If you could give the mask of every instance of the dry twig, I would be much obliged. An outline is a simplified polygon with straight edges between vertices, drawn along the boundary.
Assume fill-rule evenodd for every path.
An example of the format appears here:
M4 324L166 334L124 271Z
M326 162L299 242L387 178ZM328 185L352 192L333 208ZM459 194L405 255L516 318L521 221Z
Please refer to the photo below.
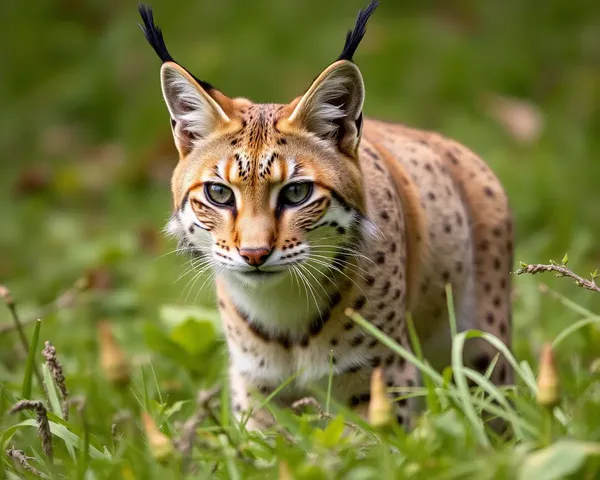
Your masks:
M47 410L41 401L21 400L14 405L8 412L12 414L27 410L33 410L36 414L36 421L38 429L38 435L41 439L42 449L51 462L53 459L52 435L47 415Z
M592 280L585 279L571 271L566 265L567 264L560 265L552 263L553 264L541 264L523 265L523 267L517 271L517 275L526 274L530 274L534 275L541 272L555 272L558 277L568 277L574 279L576 285L595 292L600 293L600 287L594 282L595 274L592 275Z

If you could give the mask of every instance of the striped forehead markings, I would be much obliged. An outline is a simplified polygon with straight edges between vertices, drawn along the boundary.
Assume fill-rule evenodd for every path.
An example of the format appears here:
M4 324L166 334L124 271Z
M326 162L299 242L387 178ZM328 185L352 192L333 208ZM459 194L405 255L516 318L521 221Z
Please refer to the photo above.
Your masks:
M217 176L229 182L235 183L236 181L249 182L251 178L258 179L268 179L275 183L285 181L299 170L294 159L290 158L283 158L278 152L270 151L261 155L259 159L253 160L243 152L237 152L231 157L225 158L219 161L215 168L215 172Z

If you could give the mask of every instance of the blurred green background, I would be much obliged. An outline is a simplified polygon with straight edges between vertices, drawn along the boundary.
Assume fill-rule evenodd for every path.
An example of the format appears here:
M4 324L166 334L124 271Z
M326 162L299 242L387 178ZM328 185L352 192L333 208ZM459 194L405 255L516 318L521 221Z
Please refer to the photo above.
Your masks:
M76 383L95 365L96 335L93 322L108 318L137 364L156 358L162 384L193 376L190 386L213 375L212 363L200 361L215 350L185 341L204 334L196 325L174 335L170 328L187 314L183 306L212 305L211 289L189 284L192 274L177 280L187 267L186 259L169 253L176 247L160 233L172 209L168 179L177 159L159 86L159 60L139 32L136 2L40 0L30 3L1 1L3 60L0 74L0 282L9 286L25 320L86 274L92 281L92 289L75 308L47 316L41 338L53 340ZM585 276L600 265L600 191L600 3L587 0L419 1L382 0L356 57L367 87L366 114L439 131L468 145L490 163L505 185L517 218L517 259L532 263L560 260L568 251L572 268ZM365 0L259 0L179 1L153 0L152 5L173 56L202 79L206 79L231 96L244 96L260 102L287 102L307 88L314 77L340 53L345 34ZM515 277L515 347L520 358L529 358L543 340L552 338L577 316L538 290L542 280L579 303L600 312L600 299L568 282L550 277ZM13 332L0 331L0 380L20 382L22 355ZM569 339L570 348L591 359L599 336L590 326ZM0 324L10 323L7 311L0 309Z

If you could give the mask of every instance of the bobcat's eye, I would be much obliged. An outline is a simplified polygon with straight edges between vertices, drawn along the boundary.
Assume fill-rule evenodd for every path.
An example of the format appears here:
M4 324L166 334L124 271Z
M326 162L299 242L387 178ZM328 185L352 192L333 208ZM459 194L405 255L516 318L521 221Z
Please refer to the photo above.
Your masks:
M287 185L281 192L281 203L285 205L297 205L305 201L309 197L311 193L313 188L313 184L309 182L298 182Z
M228 187L221 184L213 183L206 183L205 186L205 194L210 201L217 205L224 206L230 206L234 205L235 198L232 190Z

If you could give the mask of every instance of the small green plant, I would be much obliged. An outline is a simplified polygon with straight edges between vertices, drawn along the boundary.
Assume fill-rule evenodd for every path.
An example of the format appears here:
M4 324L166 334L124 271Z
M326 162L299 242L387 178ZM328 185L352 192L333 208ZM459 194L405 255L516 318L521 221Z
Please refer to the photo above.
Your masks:
M575 386L558 387L561 376L553 352L566 336L589 324L579 322L564 329L553 343L544 345L539 366L526 361L519 361L495 336L475 330L457 332L454 316L450 314L453 335L452 364L443 374L432 369L421 354L416 335L413 339L413 353L407 350L350 309L346 313L367 332L420 369L424 379L423 386L390 393L396 398L424 397L428 407L416 417L411 431L404 431L389 420L389 402L383 394L385 387L374 372L372 383L373 394L368 423L327 400L326 410L314 397L299 400L289 409L280 409L271 402L278 390L263 401L278 419L278 427L264 433L251 433L230 418L225 391L218 387L200 391L195 404L186 399L170 402L160 390L161 379L152 368L131 369L107 324L101 324L99 363L106 376L91 376L92 386L85 390L59 361L58 351L47 341L42 352L38 351L41 322L37 322L31 339L19 397L9 384L2 384L2 404L10 406L0 438L6 477L13 479L23 475L41 478L86 478L92 474L98 478L232 478L411 478L511 478L524 479L595 478L600 472L600 388L594 373L582 375ZM491 343L508 359L519 379L514 387L498 388L488 380L491 369L484 375L461 364L464 341L475 336ZM115 367L105 358L117 347L119 362L132 384L115 381ZM501 419L509 433L502 436L487 423L491 418ZM42 368L44 389L32 384L33 368ZM37 428L38 442L31 440L31 427ZM452 308L452 292L448 290L448 306ZM588 320L599 318L588 311ZM69 408L77 410L77 415L69 415ZM67 382L75 392L73 397L67 387Z

